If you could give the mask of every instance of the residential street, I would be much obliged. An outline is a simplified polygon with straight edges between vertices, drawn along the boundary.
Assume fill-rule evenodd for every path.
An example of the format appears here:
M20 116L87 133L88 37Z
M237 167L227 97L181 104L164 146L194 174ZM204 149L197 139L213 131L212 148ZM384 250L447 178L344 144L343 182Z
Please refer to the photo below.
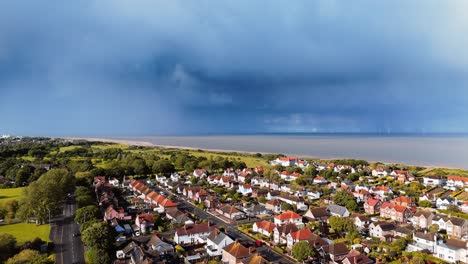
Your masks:
M233 240L238 239L242 241L247 241L256 242L251 238L238 231L235 225L228 224L218 218L211 215L188 202L179 196L178 198L174 200L184 207L188 209L201 219L207 219L212 222L219 226L225 227L226 234L228 234ZM283 264L295 263L295 262L276 252L269 247L264 245L256 249L263 256L273 263L285 263ZM156 189L161 190L160 188L156 187Z
M73 215L76 209L76 203L66 203L64 207L63 216L59 218L56 218L55 222L52 226L50 236L52 240L55 244L56 254L56 264L84 264L84 249L82 241L80 236L75 237L72 235L79 232L79 227L73 220Z

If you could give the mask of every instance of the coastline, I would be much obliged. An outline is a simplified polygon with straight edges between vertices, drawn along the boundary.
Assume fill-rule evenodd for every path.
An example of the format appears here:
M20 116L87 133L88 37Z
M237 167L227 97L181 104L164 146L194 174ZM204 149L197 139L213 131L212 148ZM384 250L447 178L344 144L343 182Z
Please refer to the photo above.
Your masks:
M91 138L83 137L63 137L63 139L72 140L78 140L93 141L109 143L113 143L131 146L154 147L158 147L171 149L194 150L199 150L215 152L238 153L254 154L259 153L263 155L266 154L277 154L279 153L267 152L258 152L246 151L230 149L222 149L200 148L183 146L165 145L160 145L145 141L138 141L122 139L101 138L89 137ZM402 164L408 166L416 166L423 167L429 169L435 169L439 168L450 169L456 169L465 170L462 168L439 165L430 165L412 164L408 164L403 162L393 161L387 161L371 160L363 159L370 163L377 163L377 162L385 164ZM282 153L282 154L301 157L301 158L312 159L326 160L349 159L359 159L361 158L345 157L325 157L306 155L299 155L292 153Z

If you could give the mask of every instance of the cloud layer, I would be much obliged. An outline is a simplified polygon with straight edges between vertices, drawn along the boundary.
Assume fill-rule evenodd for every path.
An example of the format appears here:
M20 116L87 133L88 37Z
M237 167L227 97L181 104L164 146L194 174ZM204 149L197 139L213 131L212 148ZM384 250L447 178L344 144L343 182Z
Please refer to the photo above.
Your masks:
M468 8L466 1L394 1L385 3L372 1L297 1L293 2L249 1L166 1L86 0L73 2L53 1L42 2L18 0L0 2L0 132L51 135L130 135L261 132L468 132L468 51L468 20L462 11Z

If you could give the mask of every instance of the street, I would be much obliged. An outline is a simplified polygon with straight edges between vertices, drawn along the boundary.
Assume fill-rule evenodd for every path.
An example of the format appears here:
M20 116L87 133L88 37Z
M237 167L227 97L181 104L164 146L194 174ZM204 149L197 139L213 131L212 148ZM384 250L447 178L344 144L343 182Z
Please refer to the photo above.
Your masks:
M52 226L50 236L55 245L56 257L56 264L84 264L84 249L82 241L80 236L75 237L72 235L79 232L79 227L73 220L73 216L75 212L76 208L76 203L65 203L63 212L63 216L56 218L55 222Z

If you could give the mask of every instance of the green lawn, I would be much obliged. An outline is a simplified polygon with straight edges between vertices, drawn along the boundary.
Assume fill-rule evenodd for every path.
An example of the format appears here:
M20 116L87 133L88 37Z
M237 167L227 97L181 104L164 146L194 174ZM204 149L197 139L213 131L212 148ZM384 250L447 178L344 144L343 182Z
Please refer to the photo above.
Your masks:
M195 150L188 150L189 154L190 154L196 157L200 157L200 156L208 158L211 156L213 157L220 156L224 158L227 158L236 160L240 160L244 162L245 162L248 167L262 166L265 167L268 165L266 160L262 159L263 158L258 158L246 155L239 155L227 153L225 154L220 154L207 151L199 152Z
M9 200L18 199L22 197L23 195L23 191L25 187L20 187L18 188L14 188L0 189L0 204L4 202Z
M18 223L16 224L12 224L0 225L0 233L8 233L16 237L17 240L20 244L26 241L29 241L37 237L38 237L45 241L49 241L50 225L37 225L33 223Z

